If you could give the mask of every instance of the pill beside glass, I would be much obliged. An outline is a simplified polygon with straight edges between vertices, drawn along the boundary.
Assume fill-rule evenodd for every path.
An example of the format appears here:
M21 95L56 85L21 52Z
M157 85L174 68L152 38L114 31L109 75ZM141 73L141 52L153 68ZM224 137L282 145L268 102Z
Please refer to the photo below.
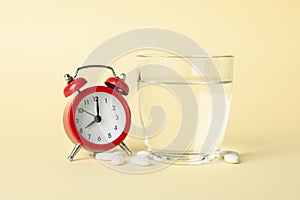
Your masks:
M98 153L94 156L97 160L108 161L113 165L122 165L126 163L126 157L125 152L121 150L116 150L118 151L110 152L104 152ZM148 151L139 151L134 155L130 156L129 163L139 166L147 166L151 165L151 160L157 161L161 163L162 159L156 156L151 155ZM233 164L238 164L240 161L239 157L239 153L231 150L224 150L220 152L220 157L223 158L226 163Z

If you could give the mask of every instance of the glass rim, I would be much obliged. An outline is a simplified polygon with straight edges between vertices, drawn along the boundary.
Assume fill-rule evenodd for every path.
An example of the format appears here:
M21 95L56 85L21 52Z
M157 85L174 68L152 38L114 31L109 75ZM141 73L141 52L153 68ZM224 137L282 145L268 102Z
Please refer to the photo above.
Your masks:
M213 54L209 55L201 55L203 54L197 55L172 55L156 54L138 54L140 55L136 55L136 57L141 58L184 58L189 59L206 58L210 59L215 58L234 58L234 55L228 55L230 54L222 55L217 55Z

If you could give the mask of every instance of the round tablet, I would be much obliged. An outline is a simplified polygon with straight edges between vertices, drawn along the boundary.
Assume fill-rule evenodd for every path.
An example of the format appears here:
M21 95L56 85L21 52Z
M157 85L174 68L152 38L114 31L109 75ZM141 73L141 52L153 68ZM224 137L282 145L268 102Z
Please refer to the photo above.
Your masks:
M136 153L136 156L143 157L149 157L150 153L147 151L140 151Z
M103 152L101 153L97 153L95 156L96 159L107 161L112 159L112 153L107 152Z
M228 163L234 164L239 163L239 156L235 154L225 154L224 157L224 161Z
M131 163L137 165L146 166L151 165L151 164L150 160L146 157L137 156L133 156L131 159Z
M121 165L125 163L125 158L121 155L113 155L111 160L111 164L116 165Z
M220 156L223 158L226 154L233 154L237 156L239 156L239 153L234 151L228 150L223 150L220 152Z

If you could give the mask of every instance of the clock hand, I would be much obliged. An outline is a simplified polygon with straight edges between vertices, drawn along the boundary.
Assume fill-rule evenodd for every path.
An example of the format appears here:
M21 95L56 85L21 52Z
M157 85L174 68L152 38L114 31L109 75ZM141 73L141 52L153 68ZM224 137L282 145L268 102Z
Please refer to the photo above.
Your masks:
M97 122L95 120L93 121L86 126L85 129L89 127L95 123Z
M99 104L98 97L96 97L96 107L97 115L95 116L100 116L99 113Z
M82 111L94 117L96 116L91 113L81 108Z
M86 126L85 128L87 128L92 125L92 124L101 122L102 119L101 116L97 115L98 116L95 116L93 121Z

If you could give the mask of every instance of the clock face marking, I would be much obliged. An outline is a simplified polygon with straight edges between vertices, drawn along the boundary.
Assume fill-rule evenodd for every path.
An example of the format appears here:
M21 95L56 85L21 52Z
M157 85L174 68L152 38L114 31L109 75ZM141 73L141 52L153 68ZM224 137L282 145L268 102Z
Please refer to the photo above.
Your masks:
M94 92L85 96L79 103L76 108L74 119L76 128L79 134L86 140L94 144L107 144L112 142L118 138L122 133L125 127L126 123L126 116L124 108L119 100L114 96L108 93L104 92Z

